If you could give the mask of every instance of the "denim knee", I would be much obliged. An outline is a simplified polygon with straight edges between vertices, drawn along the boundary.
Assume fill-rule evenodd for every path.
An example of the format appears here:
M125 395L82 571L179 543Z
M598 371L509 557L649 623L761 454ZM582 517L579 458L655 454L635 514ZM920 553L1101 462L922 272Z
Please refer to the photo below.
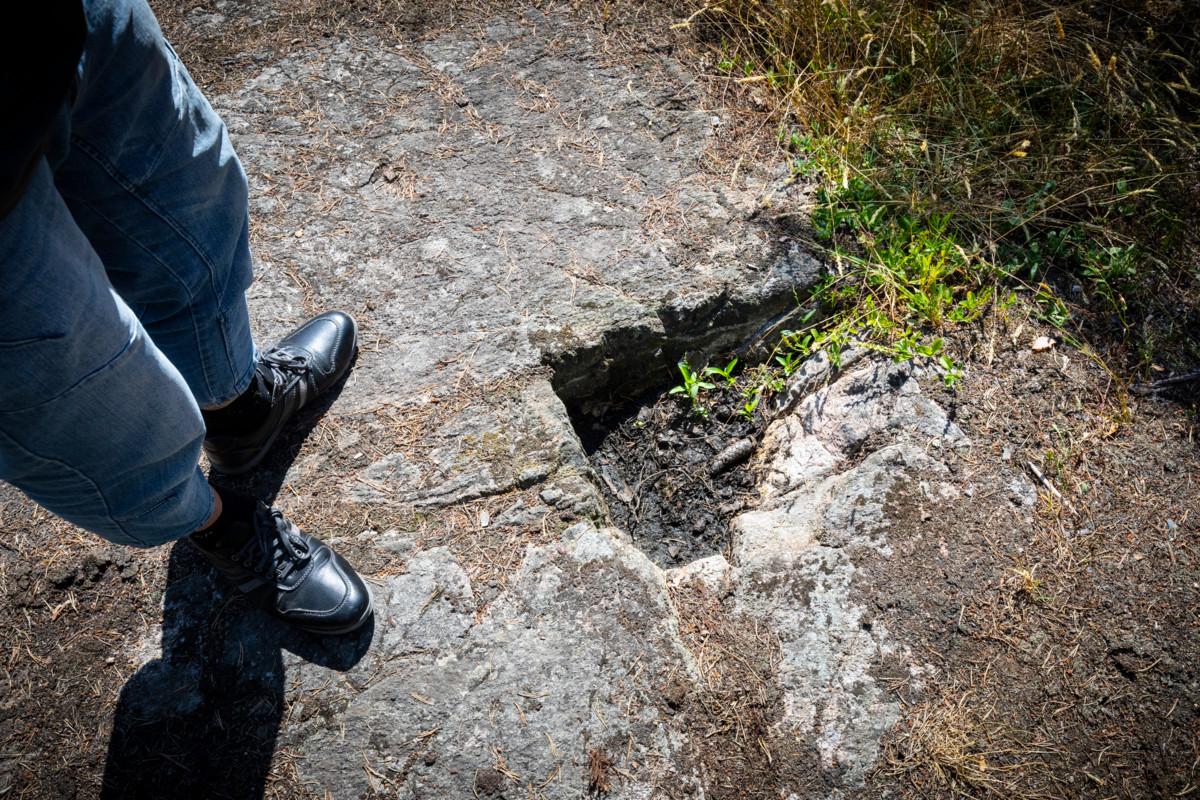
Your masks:
M18 205L0 222L0 255L5 283L0 299L0 480L11 482L50 511L116 542L150 547L197 530L211 512L212 494L197 466L205 428L198 407L182 375L155 344L130 309L108 283L101 263L54 188L48 164L39 165Z
M197 531L212 511L212 493L197 464L205 431L199 410L180 377L141 330L127 347L57 395L30 407L0 409L0 477L21 489L33 500L67 520L116 543L150 548ZM9 375L19 374L21 365L7 362L28 352L0 352L0 364ZM88 347L86 332L68 337L78 347Z
M53 167L56 186L102 262L111 284L137 315L148 333L181 373L201 405L215 405L234 397L250 383L255 355L244 294L253 277L249 247L247 182L225 127L164 38L146 0L86 0L88 35L79 69L78 92L66 124L70 128L68 151Z

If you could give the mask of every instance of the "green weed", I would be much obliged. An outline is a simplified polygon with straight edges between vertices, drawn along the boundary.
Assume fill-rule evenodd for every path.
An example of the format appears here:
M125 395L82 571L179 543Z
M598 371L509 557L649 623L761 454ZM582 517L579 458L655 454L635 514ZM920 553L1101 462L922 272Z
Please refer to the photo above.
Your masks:
M706 366L702 373L707 376L718 376L723 379L727 387L732 387L736 380L733 372L739 360L735 357L728 362L725 367L721 368L710 366Z
M684 382L669 389L669 394L686 396L689 400L691 411L696 417L707 418L708 410L703 404L699 394L703 390L712 390L716 388L714 384L702 380L702 371L693 370L686 359L679 361L677 365Z
M749 421L753 419L756 410L762 398L762 387L754 387L751 391L749 399L744 403L739 410L740 415Z

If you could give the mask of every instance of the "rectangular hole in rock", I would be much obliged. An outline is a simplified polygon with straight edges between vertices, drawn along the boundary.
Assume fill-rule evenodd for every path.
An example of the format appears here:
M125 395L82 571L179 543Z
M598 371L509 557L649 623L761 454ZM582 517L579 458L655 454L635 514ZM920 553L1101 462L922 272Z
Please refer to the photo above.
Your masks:
M753 505L757 497L747 463L766 425L761 408L748 417L739 412L746 401L737 385L705 393L706 418L694 413L685 397L669 394L670 386L645 393L632 400L622 399L606 402L587 400L569 407L572 422L596 473L614 525L628 532L636 545L661 567L671 568L717 553L729 555L731 540L729 522L737 513Z

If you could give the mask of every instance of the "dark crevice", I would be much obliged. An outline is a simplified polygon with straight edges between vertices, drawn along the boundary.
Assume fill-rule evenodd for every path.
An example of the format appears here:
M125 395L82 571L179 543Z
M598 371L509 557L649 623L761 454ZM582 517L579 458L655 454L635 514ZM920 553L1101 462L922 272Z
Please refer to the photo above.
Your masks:
M689 308L671 307L659 310L660 331L636 325L607 332L598 345L548 359L556 368L553 385L565 404L574 427L594 471L594 480L607 504L611 523L631 534L635 544L664 569L717 553L730 554L732 518L755 503L754 481L747 465L766 425L762 413L745 416L739 413L744 401L739 388L704 393L705 416L698 415L683 396L669 394L672 387L682 382L677 362L686 356L697 371L708 363L725 363L735 354L742 370L766 357L773 329L796 308L797 291L790 285L751 302L722 291Z
M554 369L553 388L571 411L599 402L618 405L651 390L678 382L677 361L686 356L699 365L717 354L732 353L747 361L765 356L762 348L772 346L771 335L780 322L795 312L798 302L818 280L821 266L788 237L777 237L777 251L765 262L776 266L764 271L757 287L726 287L700 300L694 297L668 297L655 312L658 324L638 320L602 333L599 342L584 345L547 343L542 362Z
M597 342L581 345L573 341L543 342L543 362L554 370L552 386L564 403L594 472L594 481L606 501L611 522L631 535L636 545L662 567L678 566L715 553L731 553L730 520L757 501L748 464L766 425L763 414L739 415L744 401L739 388L705 393L706 416L696 415L686 399L668 392L682 380L677 364L685 357L695 370L737 356L741 370L767 359L781 328L789 324L821 274L822 266L797 243L797 234L783 223L761 221L773 250L763 258L763 267L748 271L746 285L724 287L705 295L679 296L669 292L651 318L645 317L605 331Z
M755 502L754 481L747 468L747 459L756 446L765 423L761 414L750 420L736 413L741 399L736 391L723 392L707 400L708 418L697 417L680 397L663 390L647 392L628 404L612 407L597 416L578 411L570 416L595 473L595 481L606 502L612 524L629 533L636 545L661 567L670 568L716 553L728 555L731 543L730 519Z

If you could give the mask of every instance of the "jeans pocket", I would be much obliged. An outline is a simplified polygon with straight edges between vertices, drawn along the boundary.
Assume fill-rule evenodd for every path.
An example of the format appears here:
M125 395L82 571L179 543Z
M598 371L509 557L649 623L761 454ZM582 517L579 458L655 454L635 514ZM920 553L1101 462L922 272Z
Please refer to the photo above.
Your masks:
M124 522L137 522L149 518L171 504L179 502L181 496L179 491L172 491L150 507L127 518Z
M89 347L93 342L85 335L50 334L22 339L0 340L0 400L0 413L29 411L57 400L128 360L133 350L134 339L127 340L114 352Z

